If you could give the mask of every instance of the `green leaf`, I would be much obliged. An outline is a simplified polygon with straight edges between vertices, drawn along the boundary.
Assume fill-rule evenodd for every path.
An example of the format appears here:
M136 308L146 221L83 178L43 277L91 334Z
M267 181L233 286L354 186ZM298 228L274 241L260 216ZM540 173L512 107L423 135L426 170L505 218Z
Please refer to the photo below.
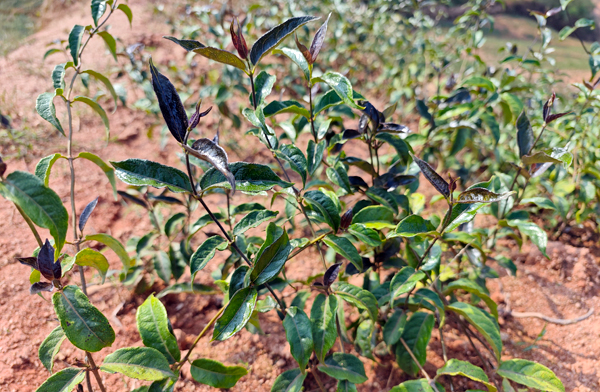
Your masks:
M86 70L81 72L83 75L83 73L88 74L92 76L99 81L104 84L104 85L113 98L115 106L114 105L114 110L118 109L117 108L117 103L118 97L116 92L112 84L108 78L100 73L97 72L92 70Z
M365 227L378 230L384 228L393 228L397 226L393 223L394 217L394 211L384 206L367 206L359 211L354 217L353 215L352 224L362 223Z
M338 380L347 380L355 384L359 384L368 380L367 376L366 376L363 363L355 356L351 354L341 353L336 352L325 360L325 364L318 365L318 369L322 372Z
M535 223L521 220L508 220L507 223L509 226L518 228L521 233L528 236L533 244L535 244L545 257L549 258L546 252L547 245L547 241L548 241L546 232Z
M301 392L303 383L308 373L302 373L298 368L286 371L278 376L275 381L271 388L271 392Z
M152 293L137 310L136 316L137 326L139 332L143 343L146 347L151 347L159 351L167 360L171 364L178 362L181 358L180 351L175 336L170 332L168 316L164 305Z
M484 289L472 280L464 278L462 278L448 284L444 290L444 295L447 295L456 290L460 289L476 295L482 299L486 304L490 310L490 312L497 320L498 316L497 305L489 296Z
M525 165L529 165L537 163L552 163L563 164L566 166L570 166L573 160L573 155L565 149L563 148L554 147L543 151L540 151L532 155L525 155L521 157L522 161Z
M321 191L307 191L304 195L304 199L311 208L319 212L327 224L332 228L334 232L337 232L341 222L338 209L335 203L328 195Z
M286 48L277 49L273 50L273 54L282 54L286 56L296 64L300 69L303 73L306 81L309 81L311 78L311 72L310 67L306 59L300 51L294 49Z
M202 270L215 255L217 250L224 250L227 248L228 244L227 240L220 236L217 235L210 237L202 243L192 255L190 259L190 272L192 277L192 281L194 280L197 273Z
M59 325L46 337L40 346L38 351L38 355L42 363L47 370L52 373L53 366L54 362L54 358L59 351L60 347L62 343L66 337L60 325Z
M500 376L507 378L520 384L536 389L553 392L566 392L562 383L550 369L538 363L521 359L511 359L501 363L497 371Z
M106 0L92 0L91 5L91 11L92 17L94 21L94 25L98 27L98 22L100 18L104 15L106 8Z
M280 179L268 166L258 164L242 162L234 162L229 165L230 170L235 177L236 185L236 189L246 192L257 192L270 190L275 186L279 186L283 188L287 188L293 185ZM223 174L213 167L204 174L200 180L199 185L204 192L217 188L231 189L231 186Z
M307 167L308 173L311 177L313 175L323 159L323 155L326 147L326 143L324 140L316 144L313 140L309 140L307 150Z
M61 49L53 48L48 50L44 53L43 60L44 60L49 56L53 54L60 53L63 51Z
M326 170L326 174L330 181L337 185L344 190L346 194L353 194L351 186L345 166L341 162L337 162L334 167L328 167Z
M386 142L391 145L395 149L400 160L402 164L407 165L410 163L412 149L409 144L397 135L389 133L381 132L375 135L375 139Z
M363 223L356 223L348 226L348 232L367 245L374 247L380 246L382 243L381 239L377 231L366 227Z
M318 18L310 16L304 16L300 17L294 17L275 27L259 38L252 47L250 53L250 57L251 63L255 66L259 63L261 59L273 49L280 44L280 42L297 29L303 25Z
M332 295L326 296L323 294L318 294L314 301L311 310L312 334L313 338L315 353L320 362L324 364L324 357L333 346L337 337L336 320L336 313L338 305L336 296Z
M366 310L371 320L377 321L378 313L378 306L376 297L372 293L368 291L348 283L343 282L339 282L334 288L333 292L340 298L349 303L361 309Z
M308 110L304 108L302 104L297 101L293 100L287 100L285 101L273 101L268 104L263 110L265 117L270 117L279 114L287 113L298 114L308 119L310 118L310 114Z
M116 41L114 37L107 31L102 31L97 33L103 40L104 41L107 48L113 57L115 61L117 61L116 52Z
M81 368L76 368L70 367L62 370L49 377L41 386L36 389L36 392L70 392L85 379L85 370Z
M71 55L73 59L73 63L76 68L79 64L79 50L81 46L83 35L86 29L84 26L79 25L75 25L69 34L68 41Z
M389 346L398 343L405 327L407 320L407 313L402 310L396 310L389 318L386 322L383 329L383 338L386 344Z
M101 370L112 373L120 373L128 377L141 380L155 381L163 379L176 377L170 368L169 364L161 352L153 348L147 347L130 347L119 349L107 356L100 367Z
M262 210L253 211L243 217L240 221L236 223L233 230L233 234L237 236L242 234L251 228L258 227L262 223L275 217L278 215L278 211Z
M431 387L426 379L420 379L416 380L412 380L406 381L397 386L393 387L389 392L435 392L435 390ZM439 387L438 390L443 391Z
M394 307L394 302L395 298L401 295L409 292L414 289L417 283L421 280L427 275L422 271L417 271L411 267L403 267L392 279L390 283L390 297L391 307Z
M462 86L475 87L479 87L487 89L489 92L493 92L497 91L492 81L484 77L480 76L471 76L471 77L465 80L462 84Z
M161 298L169 294L178 294L182 293L199 294L213 295L217 293L217 292L213 287L197 283L193 283L193 285L188 282L183 282L181 283L177 283L167 287L157 294L156 298L160 299Z
M75 256L75 264L82 266L88 266L96 269L100 274L102 278L102 283L103 285L109 266L108 261L104 255L90 248L86 248L78 252Z
M293 357L298 363L301 371L304 373L314 347L312 332L312 325L310 320L303 310L294 306L290 306L286 311L287 313L283 321L283 325L286 332L286 338L290 345L290 350Z
M499 360L502 352L502 342L498 323L495 318L483 310L466 303L460 302L455 302L445 307L449 310L453 311L458 314L463 316L468 322L476 328L490 345Z
M63 157L62 154L56 153L43 158L38 162L35 168L35 174L38 178L44 182L44 186L49 187L49 179L51 172L51 170L54 164L59 158Z
M198 359L192 362L190 370L193 379L199 383L222 389L228 389L233 387L241 377L245 376L248 372L244 367L238 366L226 366L216 360L204 359Z
M482 383L487 387L489 392L496 392L497 388L492 384L490 383L487 375L482 369L468 362L452 358L442 367L437 370L436 378L442 375L456 376L460 375L461 376L467 377L475 381Z
M451 232L457 228L462 224L467 223L473 220L479 209L486 205L483 203L476 203L472 204L454 204L448 223L446 227L445 232Z
M68 225L68 214L59 196L52 190L46 187L42 181L34 175L27 172L16 171L9 174L0 184L0 194L20 207L25 213L36 225L49 230L51 235L55 241L55 251L58 256L65 243Z
M250 203L244 203L234 207L231 211L231 215L234 216L243 213L248 213L253 211L264 210L266 209L262 204L254 202Z
M547 209L556 210L556 205L549 198L545 197L530 197L532 198L528 198L522 199L520 204L525 204L532 203L536 205L536 206L540 208Z
M65 63L63 63L55 66L54 71L53 69L52 75L53 85L54 89L60 89L64 90L65 88L65 83L64 79L65 75Z
M117 200L117 192L115 176L115 170L105 163L101 158L94 154L87 152L82 152L78 154L78 158L82 158L90 161L95 164L104 172L110 183L112 187L115 200Z
M350 382L347 380L339 380L336 388L336 392L357 392L357 390L355 384Z
M129 6L125 4L122 3L117 6L117 9L121 10L126 16L130 24L130 28L132 24L133 15L131 10Z
M331 107L339 105L343 103L342 99L335 90L330 90L324 94L318 99L316 103L313 111L315 116L316 116L321 112ZM360 94L353 90L352 96L354 100L359 99L364 99L364 97Z
M302 177L303 187L306 183L307 173L307 161L304 155L300 149L294 145L285 145L285 144L280 147L280 151L275 151L276 156L285 160L289 163L291 168Z
M74 346L83 350L91 352L96 352L105 347L110 347L115 339L115 333L105 316L95 307L90 302L83 292L76 286L70 285L65 287L62 291L54 293L52 298L55 311L61 324L61 326L66 336Z
M375 347L374 325L372 319L364 319L356 328L356 335L354 340L354 344L360 355L367 358L374 360L373 351ZM340 316L339 319L343 319Z
M519 155L522 159L523 156L528 154L532 147L535 139L531 125L524 110L519 116L516 123L517 131L517 139L519 150Z
M216 322L211 341L222 341L228 339L243 328L250 318L255 307L257 299L257 290L253 287L247 287L237 291L227 305L222 315Z
M107 234L99 233L101 234L86 235L85 238L86 241L96 241L101 243L107 246L116 253L122 262L124 271L127 271L131 265L131 261L127 252L123 246L118 240L111 236Z
M171 191L180 193L183 192L192 192L188 176L180 170L151 161L139 159L127 159L127 160L116 162L110 162L116 169L116 174L119 179L129 185L142 186L152 186L156 188L161 188L168 187Z
M426 357L426 350L434 324L434 315L422 312L415 312L408 321L405 326L401 337L413 353L421 366L425 365ZM409 353L401 342L396 345L396 360L401 369L414 377L419 373L419 366L414 362Z
M269 281L278 275L281 269L287 260L292 248L288 235L285 229L280 228L273 223L270 223L267 228L267 238L263 244L255 258L254 265L250 272L250 281L255 285L260 285Z
M164 232L167 237L171 237L174 234L178 224L182 223L186 220L187 216L185 213L180 212L175 214L170 217L169 218L164 225Z
M362 258L359 254L355 247L348 239L344 237L339 237L331 234L323 238L323 242L337 253L351 262L361 272L363 268Z
M73 102L81 102L86 104L92 108L101 118L105 127L107 140L109 138L109 134L110 128L109 121L105 111L97 102L88 97L82 96L78 96L73 99Z
M241 71L247 72L247 68L246 63L234 54L217 48L209 47L203 47L192 50L197 53L207 58L218 62L223 64L230 65L237 68L243 70Z
M352 108L359 110L363 110L365 108L356 104L354 100L354 93L350 81L346 77L336 72L332 72L330 71L325 73L319 77L314 79L315 82L323 82L330 86L337 94L342 100L344 104Z
M43 119L47 121L51 124L64 136L66 135L56 115L56 110L54 105L53 100L57 93L47 93L43 93L38 96L36 102L36 111Z
M478 187L474 187L467 190L461 193L455 201L457 203L471 204L476 203L492 203L500 201L506 199L516 192L515 191L505 192L500 194L492 192L484 188Z
M417 235L435 231L436 227L428 220L426 220L418 215L410 215L402 220L397 226L394 232L390 237L413 237Z
M266 97L271 93L274 84L276 80L276 76L270 75L265 71L261 71L255 78L255 87L256 107L262 106L265 102ZM253 104L252 100L252 96L250 96L250 103Z

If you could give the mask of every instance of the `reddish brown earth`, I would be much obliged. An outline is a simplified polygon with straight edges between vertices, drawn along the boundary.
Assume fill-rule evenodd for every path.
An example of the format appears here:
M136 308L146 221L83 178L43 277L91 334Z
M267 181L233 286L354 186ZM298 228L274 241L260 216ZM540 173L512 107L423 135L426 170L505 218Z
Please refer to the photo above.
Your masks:
M567 391L588 392L600 390L600 315L598 254L588 248L598 240L580 242L581 234L572 230L565 233L559 242L550 242L548 249L550 260L544 259L538 251L527 246L509 255L519 267L518 277L511 277L503 271L500 279L490 282L493 298L503 307L522 312L539 312L554 318L575 318L594 308L596 313L582 322L566 326L548 324L546 333L532 350L525 351L545 326L540 319L504 317L500 319L505 347L503 358L520 357L538 361L552 369L563 381ZM29 255L37 244L12 204L0 199L0 354L0 390L10 392L33 392L49 375L37 357L38 346L57 323L50 301L28 293L29 269L14 261L15 256ZM66 10L57 10L54 19L23 46L0 61L0 105L14 120L13 126L27 134L15 143L0 146L0 154L13 157L7 161L10 170L33 170L38 159L56 151L65 152L66 139L57 135L34 111L35 96L51 87L49 75L60 54L43 64L41 57L49 40L66 37L69 26L89 21L88 7L76 5ZM238 391L268 391L277 375L296 366L289 352L283 328L276 315L272 312L261 316L262 336L243 331L225 342L209 343L209 337L202 339L191 358L205 357L248 367L249 373L231 390ZM102 125L95 115L80 108L76 109L75 152L90 150L106 160L120 160L133 157L155 160L175 166L180 165L175 154L177 147L170 142L162 152L157 139L148 139L145 132L155 121L141 113L120 107L116 113L110 115L112 141L106 146ZM146 214L139 208L124 205L114 200L106 177L92 164L76 161L76 195L78 212L97 195L101 200L88 225L88 232L107 232L125 242L130 236L143 234L150 226ZM137 296L122 286L114 276L103 285L88 271L90 300L108 317L117 335L114 346L93 355L98 364L106 354L118 348L141 344L135 325L135 312L146 296ZM220 297L179 294L163 298L182 350L186 351L195 337L221 306ZM143 41L158 42L159 47L153 54L156 62L163 67L173 48L161 42L159 37L170 32L166 25L152 18L151 5L141 0L129 2L135 14L134 28L130 30L123 16L118 15L111 32L128 44ZM358 387L360 391L385 391L407 378L390 360L380 364L365 360L369 381ZM450 324L444 328L450 356L481 363L457 327ZM311 250L301 254L287 269L288 278L302 278L321 270L318 256ZM50 184L69 208L69 173L65 161L59 161L54 168ZM235 160L241 159L264 163L271 162L270 154L246 136ZM95 56L104 52L101 42L93 42L83 61L97 69L105 69L114 65L108 55ZM82 359L81 351L65 342L56 360L55 369L60 369ZM139 381L104 374L104 379L109 391L127 391L144 384ZM425 368L431 375L443 363L438 335L434 334ZM196 384L189 375L189 368L184 367L182 380L177 384L176 391L207 391L213 388ZM199 279L203 283L211 283L210 273L220 260L212 261ZM212 136L219 118L209 115L205 129ZM224 206L224 199L213 195L209 201L212 207ZM460 380L455 385L458 391L476 387ZM111 268L120 269L119 260L108 252ZM220 138L243 136L223 128ZM323 375L327 389L334 390L335 382ZM305 390L316 390L316 383L309 377ZM195 246L206 237L202 233L195 238ZM176 61L183 59L183 53L176 52ZM57 100L59 115L64 114ZM205 212L197 210L195 219ZM351 309L346 307L346 313L352 317ZM283 296L294 295L289 289Z

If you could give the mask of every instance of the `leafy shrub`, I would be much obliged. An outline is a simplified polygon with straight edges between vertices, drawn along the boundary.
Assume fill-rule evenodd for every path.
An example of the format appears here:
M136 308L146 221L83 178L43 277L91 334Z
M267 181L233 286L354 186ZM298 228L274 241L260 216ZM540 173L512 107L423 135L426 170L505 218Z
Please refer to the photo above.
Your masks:
M548 234L529 218L533 215L564 226L572 219L597 218L595 152L583 148L597 132L592 120L596 115L596 45L590 49L592 77L583 84L570 110L554 111L556 96L532 85L551 86L557 74L548 70L550 36L545 23L548 14L538 15L541 46L528 57L508 48L503 64L515 64L515 69L491 70L475 52L485 41L481 28L489 24L488 2L474 2L443 39L433 39L440 31L417 3L399 2L386 14L387 2L372 2L364 20L353 20L328 32L331 14L309 40L306 31L314 16L291 17L248 44L238 19L230 23L230 38L238 55L223 49L224 37L211 46L192 39L166 37L172 44L228 66L219 82L219 90L229 82L249 86L240 115L252 126L246 137L256 137L272 154L276 167L247 162L231 162L218 134L192 139L207 113L199 101L188 117L177 88L150 60L147 84L151 84L169 133L181 147L182 170L138 157L108 164L89 153L72 154L71 103L87 103L108 124L104 110L94 99L72 95L74 79L88 75L98 79L117 101L109 79L94 71L82 71L82 53L90 37L101 36L114 56L116 40L101 28L116 9L132 17L128 7L115 1L92 1L93 26L74 26L67 42L74 61L56 66L52 76L55 91L38 96L37 112L60 132L66 132L55 115L54 97L63 98L69 111L68 155L54 154L40 160L35 175L15 171L4 177L7 165L0 166L0 192L17 207L39 242L40 249L19 261L33 268L31 292L52 291L54 307L60 324L40 346L40 360L51 373L53 358L65 338L85 352L87 363L55 372L37 391L72 390L92 373L103 391L100 370L151 382L137 391L172 391L184 364L190 362L193 379L216 388L230 388L248 372L243 366L226 366L209 358L189 359L197 343L212 330L212 341L223 341L244 329L259 329L258 313L274 311L280 316L297 367L278 376L271 391L300 391L309 373L323 390L322 376L336 378L338 390L353 390L367 379L363 362L393 355L400 368L413 379L391 388L395 391L453 391L453 376L466 376L488 390L513 391L512 383L544 391L565 391L561 381L544 365L520 359L503 360L497 305L490 297L485 282L499 276L487 261L492 260L515 273L513 261L501 256L499 238L512 238L520 245L527 236L545 255ZM147 209L153 230L128 242L137 257L131 258L123 245L107 234L82 235L97 201L92 201L78 217L71 192L74 256L64 255L69 214L56 194L47 185L54 161L68 158L73 185L75 158L89 159L103 170L114 185L114 175L137 191L119 192L120 196ZM105 316L87 299L83 266L95 267L103 280L109 265L101 253L80 246L95 240L114 250L123 263L120 280L143 291L157 275L168 286L155 296L151 294L137 310L137 326L144 346L117 349L97 367L91 354L111 345L116 337ZM160 297L174 292L223 295L223 305L202 331L183 357ZM343 59L334 53L361 44L369 55L383 49L388 56L379 56L380 73L353 85L352 76L330 70L318 60L359 65L369 60L353 54ZM447 356L443 331L449 320L465 334L483 367ZM286 278L284 265L310 247L315 247L322 263L321 271L297 281ZM423 369L434 326L439 331L445 364L432 376ZM369 90L387 78L394 81L385 90L395 90L390 106L383 108L354 89L358 84ZM194 282L219 251L227 256L211 287ZM424 196L418 192L421 173L437 194L429 203L443 203L442 215L426 212ZM366 33L411 12L414 17L397 30L378 35ZM273 93L278 77L291 84L290 99L276 100ZM60 279L78 264L82 286L63 286ZM208 195L227 199L227 210L215 214L205 202ZM164 216L156 212L158 204L184 205L186 211ZM480 213L496 218L493 227L474 228L473 219ZM209 224L218 231L196 247L194 236ZM40 239L34 226L48 228L55 242ZM296 295L288 305L280 293L292 285ZM207 214L192 223L192 213L200 204ZM281 68L264 65L271 54L284 64ZM269 198L285 208L282 214L267 207ZM347 324L345 303L359 317ZM349 143L360 146L363 156L350 155ZM74 75L68 89L63 75L73 67ZM264 236L253 236L251 229L267 225ZM295 237L298 228L308 228L309 237ZM253 197L253 202L238 203L240 193ZM179 282L189 266L191 281ZM284 46L294 35L296 49ZM399 106L403 124L395 121ZM150 188L165 189L161 194L151 193ZM318 292L307 309L312 290ZM462 57L462 48L469 54L469 62Z

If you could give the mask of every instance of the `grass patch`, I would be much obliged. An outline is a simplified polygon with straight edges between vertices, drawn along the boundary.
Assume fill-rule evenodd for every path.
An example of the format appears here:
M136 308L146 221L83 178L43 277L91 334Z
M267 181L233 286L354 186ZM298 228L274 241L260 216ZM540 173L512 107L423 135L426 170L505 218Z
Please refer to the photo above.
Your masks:
M37 20L39 16L40 7L42 6L43 0L0 0L0 55L4 56L12 50L16 49L21 43L23 39L35 32Z

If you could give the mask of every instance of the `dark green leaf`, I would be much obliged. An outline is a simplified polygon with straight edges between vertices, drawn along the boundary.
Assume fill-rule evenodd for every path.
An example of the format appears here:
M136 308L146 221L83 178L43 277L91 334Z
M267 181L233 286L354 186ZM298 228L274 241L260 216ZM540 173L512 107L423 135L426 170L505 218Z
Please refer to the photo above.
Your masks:
M255 307L257 298L257 290L253 287L249 287L238 290L230 300L225 309L222 315L216 322L213 334L212 341L222 341L228 339L244 327L250 318Z
M304 155L300 149L294 145L285 145L285 144L280 147L280 151L275 151L276 156L285 160L289 163L291 168L302 177L303 186L306 182L307 172L307 161Z
M105 76L95 71L91 70L86 70L81 72L83 74L88 74L92 76L99 81L104 84L104 85L111 95L114 101L115 105L114 110L116 110L118 97L116 92L112 84L109 79Z
M55 311L59 319L62 328L69 341L76 347L89 352L96 352L105 347L110 347L115 339L115 333L105 316L95 307L91 304L89 300L78 287L71 285L65 287L62 291L54 293L52 298Z
M422 271L417 271L411 267L403 267L393 278L390 284L390 299L391 307L394 307L394 302L395 298L401 295L409 292L413 290L417 283L421 280L427 275Z
M116 41L114 37L107 31L101 31L95 34L99 35L102 38L109 51L113 57L115 61L117 61L116 50Z
M107 138L108 139L110 127L108 118L106 113L102 107L95 101L88 97L82 96L76 96L73 100L73 102L81 102L87 105L95 111L101 118L105 127Z
M139 159L127 159L127 160L116 162L110 162L116 169L116 174L119 179L129 185L142 186L152 186L156 188L162 188L167 187L174 192L192 192L188 176L180 170L151 161Z
M279 186L285 188L292 186L293 184L283 181L267 166L259 164L241 162L234 162L228 166L235 178L236 184L236 189L241 191L256 192L270 190L275 186ZM213 168L205 173L200 180L199 184L203 192L217 188L231 189L231 186L223 174Z
M262 58L279 44L284 39L291 34L297 29L303 25L318 18L310 16L304 16L300 17L294 17L275 27L258 39L252 47L250 54L251 63L256 66Z
M408 321L405 326L401 337L410 349L421 366L425 364L426 358L426 350L434 324L434 315L421 312L415 312ZM409 353L401 342L396 345L396 360L401 369L414 377L419 373L419 366L414 362Z
M156 298L161 298L169 294L189 293L192 294L201 294L212 295L218 293L213 287L201 284L195 283L191 284L188 282L184 282L182 283L177 283L167 287L157 294Z
M122 3L117 6L117 9L121 10L126 16L131 26L132 24L133 15L131 10L128 5Z
M178 142L183 143L188 127L188 118L180 98L175 88L168 78L158 72L150 60L150 69L152 77L152 83L154 91L157 97L161 112L169 130L173 136Z
M521 220L509 220L507 222L509 226L518 228L521 233L528 236L533 244L535 244L542 253L542 254L548 258L546 251L547 243L548 240L546 232L535 223Z
M386 322L383 329L383 338L386 344L389 346L398 343L402 334L407 321L407 313L402 310L397 310L392 314Z
M266 71L262 71L256 76L255 83L255 95L256 101L255 105L252 101L252 95L250 98L250 103L257 107L262 106L265 102L266 98L271 92L276 79L275 75L269 75Z
M20 207L31 220L38 226L48 229L55 242L56 253L59 254L65 242L68 225L68 214L59 196L52 190L46 187L40 179L34 175L26 172L16 171L9 174L0 184L0 194Z
M434 188L446 198L450 198L450 190L449 185L430 165L426 162L416 157L413 157L414 161L416 162L420 169L423 174L426 178L434 187Z
M337 162L334 167L328 167L326 170L327 177L331 180L330 181L337 185L341 188L348 194L353 194L351 186L345 166L341 162Z
M163 304L151 294L137 310L136 317L137 327L143 342L145 346L154 348L163 354L170 364L176 363L181 359L180 352L175 336L171 332L169 326L169 322L166 310Z
M223 64L230 65L237 68L243 70L241 71L247 72L246 63L234 54L217 48L209 47L201 47L193 50L193 52L197 53L207 58L218 62Z
M238 214L261 210L265 210L265 208L262 204L254 202L250 203L244 203L234 207L231 211L231 215L234 216Z
M500 376L507 378L520 384L536 389L553 392L566 392L562 383L550 369L538 363L521 359L511 359L501 363L497 371Z
M104 15L106 8L106 0L92 0L91 5L91 9L92 17L94 21L94 25L98 27L98 22L100 18Z
M362 258L359 254L355 247L348 239L344 237L339 237L331 234L323 238L323 242L337 253L351 262L361 272L363 268Z
M299 369L293 369L284 372L277 377L271 389L271 392L301 392L303 383L307 375L306 373L302 373Z
M263 109L265 117L268 117L279 114L286 113L298 114L303 116L308 119L310 115L309 111L300 103L294 100L288 100L284 101L272 101Z
M62 343L66 337L62 329L59 325L46 337L40 346L38 351L38 355L42 363L47 370L52 373L53 366L54 362L54 358L58 352Z
M311 208L318 211L322 216L327 224L336 232L340 226L341 220L338 209L334 201L322 191L309 191L304 194L304 198Z
M71 31L68 38L70 52L73 59L73 64L77 67L79 64L79 51L81 46L83 35L86 29L84 26L79 25L75 25Z
M476 188L471 188L461 193L458 197L458 199L454 202L459 203L469 204L478 203L492 203L500 201L506 199L516 192L512 191L499 194L492 192L484 188L478 187L474 187Z
M464 278L462 278L448 284L444 290L444 295L447 295L455 290L460 289L476 295L484 301L490 310L490 312L497 320L498 316L497 305L489 296L484 289L472 280Z
M377 300L374 295L370 292L348 283L340 282L334 287L333 291L336 295L345 301L361 309L366 310L371 320L376 321L378 316L378 307Z
M206 47L205 45L197 41L193 40L178 39L174 37L168 36L163 36L163 38L167 39L179 45L187 51L193 51L193 50Z
M413 237L420 234L431 232L436 230L436 228L430 221L425 219L418 215L410 215L402 220L397 226L394 232L390 237Z
M237 236L242 234L251 228L258 227L260 224L277 216L278 212L277 211L263 210L253 211L247 215L243 217L240 221L236 223L233 230L233 234Z
M447 309L453 311L458 314L463 316L468 322L476 328L490 345L499 361L502 350L502 342L498 323L495 318L483 310L466 303L460 302L455 302L447 306Z
M209 238L202 243L192 255L190 261L190 271L192 278L192 282L195 278L195 275L206 266L211 259L215 256L216 250L223 250L227 248L228 244L227 239L217 235Z
M295 63L296 63L303 73L306 81L309 81L311 77L311 71L309 65L307 61L301 52L297 50L288 48L283 48L279 49L272 50L274 54L282 54L286 56Z
M486 89L490 92L495 92L496 89L492 81L484 77L480 76L471 76L462 83L462 86L477 87L485 88Z
M355 384L359 384L368 380L367 376L366 376L363 363L358 358L351 354L339 353L334 353L325 360L325 365L319 365L318 369L322 372L338 380L347 380Z
M384 133L377 133L375 137L378 140L384 141L391 145L395 149L400 160L403 165L408 165L410 161L412 150L409 144L397 135L392 134L382 132Z
M56 95L55 93L42 93L37 97L36 104L36 111L43 119L47 121L52 124L64 137L65 133L56 115L56 110L54 105L53 100Z
M529 153L533 146L534 141L534 137L533 130L531 126L528 118L524 110L519 116L516 123L517 131L517 139L519 150L519 156L522 157L525 155L529 154Z
M70 392L85 379L85 370L81 368L76 368L70 367L61 370L50 377L39 387L36 390L36 392Z
M283 321L283 325L286 332L286 338L290 345L290 350L292 355L299 365L300 369L303 373L306 368L314 347L312 333L312 325L310 320L303 310L293 306L286 310L287 313Z
M323 154L325 150L326 146L326 142L322 141L317 144L312 140L309 140L307 150L307 165L308 173L311 177L313 175L320 164L323 158Z
M406 381L395 387L388 392L436 392L430 385L426 379L419 379L417 380L412 380ZM438 387L438 391L442 391L444 390Z
M253 284L258 285L265 283L276 277L286 261L292 248L290 244L288 235L285 229L280 228L273 223L270 223L267 228L267 238L256 256L253 267L250 273L250 280Z
M226 366L219 362L209 359L197 359L191 363L191 374L194 380L202 384L208 385L215 388L228 389L233 387L241 377L245 376L248 372L244 367L238 366Z
M170 368L169 364L161 352L153 348L147 347L128 347L119 349L107 356L100 367L101 370L113 373L120 373L128 377L143 380L154 381L166 378L173 378L175 375Z
M321 363L324 363L324 357L333 346L337 337L336 320L336 313L338 305L335 295L326 296L320 293L314 300L311 311L312 333L315 352L317 357Z
M363 223L355 223L349 226L348 231L350 233L367 245L374 247L380 246L382 243L381 239L377 231L366 227Z
M65 63L63 63L55 66L54 71L53 69L52 75L53 85L54 89L60 89L64 90L65 88L65 83L64 79L65 75Z

